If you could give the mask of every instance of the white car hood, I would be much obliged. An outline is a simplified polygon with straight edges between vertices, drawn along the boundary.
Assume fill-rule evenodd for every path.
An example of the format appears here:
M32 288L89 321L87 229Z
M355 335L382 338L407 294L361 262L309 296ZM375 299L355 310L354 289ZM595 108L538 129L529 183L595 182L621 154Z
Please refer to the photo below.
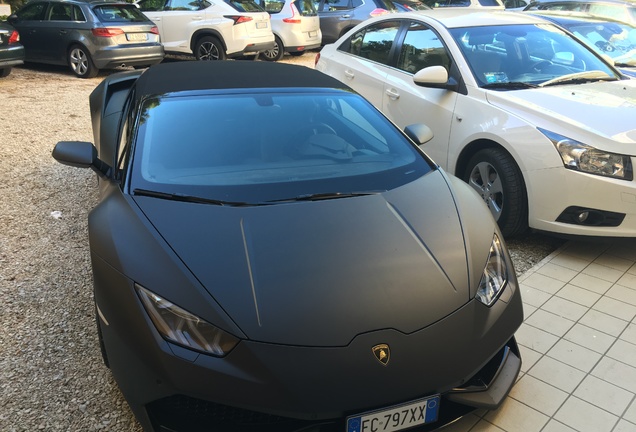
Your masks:
M567 136L609 151L632 155L636 155L636 80L613 81L573 85L558 85L518 91L487 91L487 99L490 104L510 113L517 115L531 124Z

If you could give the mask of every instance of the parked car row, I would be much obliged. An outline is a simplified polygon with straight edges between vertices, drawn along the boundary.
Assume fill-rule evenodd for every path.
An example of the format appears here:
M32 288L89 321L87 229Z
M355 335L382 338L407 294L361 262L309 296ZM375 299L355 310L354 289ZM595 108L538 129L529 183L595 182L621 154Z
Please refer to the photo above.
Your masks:
M97 85L90 99L96 143L64 141L57 144L52 155L63 164L95 170L101 195L88 220L98 338L103 358L144 431L200 431L212 424L220 431L299 431L433 430L475 409L498 409L521 371L521 355L514 336L523 320L521 294L503 236L513 236L531 228L562 234L636 237L636 189L632 164L636 154L636 81L624 76L605 55L564 28L533 14L489 11L466 13L463 6L438 7L434 10L387 13L384 9L347 31L317 55L315 69L264 62L176 62L110 76ZM302 9L273 1L260 5L295 22ZM274 61L287 49L300 52L279 38L265 57ZM214 46L198 53L190 35L181 45L204 60ZM257 21L259 17L237 14L236 21ZM609 25L597 31L623 32Z

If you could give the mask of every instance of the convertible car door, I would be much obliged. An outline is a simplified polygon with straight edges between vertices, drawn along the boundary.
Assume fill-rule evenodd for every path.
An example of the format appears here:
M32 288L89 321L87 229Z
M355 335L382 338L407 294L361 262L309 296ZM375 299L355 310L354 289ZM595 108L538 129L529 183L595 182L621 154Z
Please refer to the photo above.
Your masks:
M411 21L404 36L400 37L399 54L395 68L387 68L387 74L382 96L382 111L401 128L414 123L423 123L430 127L434 134L433 139L424 146L425 152L440 165L446 169L450 131L452 120L458 93L449 90L417 86L413 81L413 74L426 67L440 65L450 71L452 59L447 49L436 32L424 23L417 21Z

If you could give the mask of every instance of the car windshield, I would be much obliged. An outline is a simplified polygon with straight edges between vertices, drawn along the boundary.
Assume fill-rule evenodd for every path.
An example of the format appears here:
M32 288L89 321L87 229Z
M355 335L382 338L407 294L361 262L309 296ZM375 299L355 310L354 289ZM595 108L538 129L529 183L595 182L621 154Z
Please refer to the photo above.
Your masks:
M194 196L209 199L249 203L260 203L316 194L345 194L372 193L389 190L412 181L431 171L433 166L397 128L360 96L342 91L252 92L246 93L159 96L146 99L140 109L131 182L131 189Z
M109 5L103 5L97 6L93 9L98 18L101 22L106 24L111 23L136 22L149 22L148 18L134 5L108 4Z
M569 24L567 27L572 33L589 43L599 53L608 55L618 65L636 66L636 27L626 24L615 22L601 22L592 21Z
M596 80L615 80L621 78L608 64L600 59L592 50L552 24L525 24L517 25L487 26L450 29L451 34L462 51L479 86L495 88L512 88L508 83L524 83L534 85L563 84Z

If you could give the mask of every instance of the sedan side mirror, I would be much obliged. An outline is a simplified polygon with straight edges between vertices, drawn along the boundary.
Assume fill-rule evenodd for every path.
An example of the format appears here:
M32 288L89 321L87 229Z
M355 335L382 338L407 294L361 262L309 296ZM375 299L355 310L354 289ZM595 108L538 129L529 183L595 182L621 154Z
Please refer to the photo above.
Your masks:
M111 170L110 166L99 159L97 155L97 151L94 145L90 142L70 141L62 141L57 143L53 150L52 155L57 161L63 164L75 167L84 168L91 168L101 175L108 176Z
M434 135L432 131L429 127L424 124L419 123L406 126L404 130L407 136L417 144L422 145L431 140Z
M442 66L437 65L435 66L431 66L420 70L413 75L413 80L416 85L424 87L438 88L457 91L458 87L456 80L449 76L447 69Z
M18 20L18 16L15 14L10 14L12 15L8 16L6 20L11 24L13 24L17 22Z

